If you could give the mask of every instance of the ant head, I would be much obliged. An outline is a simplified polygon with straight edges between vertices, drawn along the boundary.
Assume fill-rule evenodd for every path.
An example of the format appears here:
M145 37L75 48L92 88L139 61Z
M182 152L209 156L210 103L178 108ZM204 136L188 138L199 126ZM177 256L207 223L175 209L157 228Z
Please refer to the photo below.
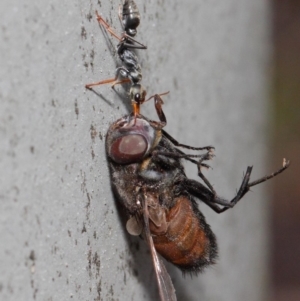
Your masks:
M141 84L133 84L130 90L130 98L132 102L138 104L142 104L145 100L146 95L146 91Z

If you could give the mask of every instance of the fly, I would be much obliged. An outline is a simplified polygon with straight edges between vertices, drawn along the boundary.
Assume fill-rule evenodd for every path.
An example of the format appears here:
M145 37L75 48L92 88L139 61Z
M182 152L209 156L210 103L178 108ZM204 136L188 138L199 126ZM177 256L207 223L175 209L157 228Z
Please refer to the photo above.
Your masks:
M106 137L106 151L111 178L112 187L116 197L125 209L128 217L126 225L127 231L132 235L141 236L149 246L157 281L161 301L177 301L175 291L170 277L163 263L157 253L176 266L184 272L198 273L208 266L215 263L218 251L216 238L205 218L197 206L200 200L217 213L221 213L235 206L251 188L270 179L284 171L289 165L289 161L284 160L281 168L271 174L254 181L250 181L252 167L248 166L239 189L235 196L230 201L219 196L202 172L203 167L208 168L207 162L213 158L214 146L197 147L181 144L163 129L168 123L162 108L163 102L161 96L169 93L155 94L146 100L146 92L141 84L142 76L140 63L133 49L147 49L144 45L134 39L140 22L140 15L134 0L125 0L119 11L119 17L124 31L122 35L118 36L106 21L96 12L98 22L113 36L118 39L117 53L123 65L116 69L116 77L85 85L89 89L97 85L111 83L115 85L130 82L131 86L129 93L133 112L112 123L108 130ZM153 98L159 121L151 120L140 114L140 105ZM185 173L182 160L190 161L197 166L198 175L204 184L188 178ZM193 154L186 153L183 149L198 152Z
M198 207L198 201L202 201L217 213L221 213L235 206L251 188L272 178L285 170L289 165L289 161L284 160L282 167L273 173L254 181L250 182L252 167L248 166L237 194L230 200L226 200L218 195L202 172L202 168L208 166L205 162L213 158L213 146L195 147L182 144L169 135L163 128L167 122L161 106L162 102L159 95L154 95L155 104L160 121L152 121L141 115L136 116L132 113L123 117L112 124L109 129L106 138L106 149L114 194L126 210L128 217L126 228L131 235L141 235L149 245L157 277L161 301L176 300L174 289L169 277L162 263L157 256L157 252L167 260L185 272L198 273L208 266L215 263L217 255L217 244L215 236ZM194 180L187 178L181 159L185 159L197 165L199 177L203 180L204 184ZM201 154L186 154L181 148L197 151L207 151Z

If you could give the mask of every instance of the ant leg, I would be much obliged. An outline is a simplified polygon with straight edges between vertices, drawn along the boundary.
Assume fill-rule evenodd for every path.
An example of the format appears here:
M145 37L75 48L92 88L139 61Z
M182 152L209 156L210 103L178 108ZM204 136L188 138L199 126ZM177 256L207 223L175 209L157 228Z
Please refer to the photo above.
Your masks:
M87 89L91 89L91 87L103 84L113 83L111 87L112 88L114 88L115 85L120 84L126 83L130 82L130 79L128 78L123 79L119 81L118 82L116 78L111 78L113 79L109 79L101 81L98 82L85 85L86 90Z
M104 84L113 83L111 87L112 87L113 89L116 84L120 84L128 82L130 82L130 80L126 75L129 73L128 70L123 67L119 67L121 68L117 68L115 77L110 79L108 79L93 83L84 85L86 86L84 87L91 90L91 87ZM122 77L126 77L125 78L119 81L118 80L120 73Z
M148 47L143 44L139 42L133 38L129 36L128 36L125 32L124 37L126 37L126 40L128 40L132 42L133 42L133 44L124 42L123 45L127 47L125 48L138 49L148 49L146 48ZM136 45L137 44L139 45Z
M211 150L216 149L212 146L198 147L194 147L187 145L179 143L178 141L169 134L163 130L161 131L163 131L163 135L167 137L174 145L174 146L179 147L185 148L193 150Z
M119 81L117 81L114 83L112 83L114 84L110 87L114 89L114 86L118 84L121 84L130 82L130 79L128 78L124 78L126 79L123 79Z
M137 45L124 42L125 43L119 43L122 44L122 46L127 48L128 49L147 49L147 46L144 45L136 41L137 44L140 44L138 45Z
M116 78L111 78L113 79L109 79L101 81L98 82L85 85L86 90L87 89L91 89L91 87L103 84L113 83L111 87L112 88L114 88L115 85L130 82L130 79L126 78L122 80L118 81L117 80Z
M111 83L116 82L117 78L110 78L112 79L108 79L93 83L89 84L86 84L85 87L87 89L91 89L91 87L99 85Z
M107 32L108 32L122 43L122 40L126 39L125 40L133 42L134 44L123 42L123 46L134 49L147 49L147 46L144 45L136 40L125 33L120 37L121 36L118 36L108 23L99 15L97 11L96 12L97 20L99 23L99 24L103 26ZM122 25L122 22L121 23ZM122 26L123 28L123 25ZM135 45L136 44L138 45Z
M99 23L101 25L114 37L120 41L122 40L122 38L118 36L107 22L99 15L97 11L96 12L97 20Z

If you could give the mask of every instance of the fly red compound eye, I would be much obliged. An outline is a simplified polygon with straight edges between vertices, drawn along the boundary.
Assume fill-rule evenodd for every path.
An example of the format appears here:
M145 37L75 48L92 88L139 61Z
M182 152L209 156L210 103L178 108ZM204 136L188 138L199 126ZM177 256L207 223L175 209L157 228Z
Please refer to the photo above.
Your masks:
M125 164L137 162L142 160L144 155L147 150L147 142L145 138L141 135L136 135L133 134L117 138L112 144L109 153L110 156L116 163Z
M109 129L106 138L106 147L108 156L116 163L121 164L125 164L141 162L153 147L159 142L160 136L160 130L155 128L150 124L157 124L153 121L149 121L144 118L136 117L133 115L123 117L112 124Z

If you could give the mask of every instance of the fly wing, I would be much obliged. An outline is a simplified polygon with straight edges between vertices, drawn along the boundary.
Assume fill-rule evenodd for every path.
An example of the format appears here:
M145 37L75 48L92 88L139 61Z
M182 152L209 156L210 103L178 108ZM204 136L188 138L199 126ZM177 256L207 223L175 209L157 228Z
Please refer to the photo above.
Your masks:
M149 244L155 271L158 284L161 301L177 301L175 290L170 277L163 263L159 258L156 251L154 246L152 237L150 235L150 239Z
M152 260L154 265L154 268L158 285L160 298L161 301L178 301L175 294L175 290L170 277L163 263L159 258L156 251L150 231L149 224L149 215L147 203L143 201L144 212L143 216L144 222L144 234L147 242L150 248Z

